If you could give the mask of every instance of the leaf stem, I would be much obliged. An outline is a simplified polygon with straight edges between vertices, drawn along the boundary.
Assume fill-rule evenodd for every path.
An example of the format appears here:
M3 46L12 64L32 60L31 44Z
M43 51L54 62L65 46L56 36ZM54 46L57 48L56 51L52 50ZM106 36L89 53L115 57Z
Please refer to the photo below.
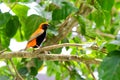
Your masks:
M94 80L96 80L96 79L91 69L89 64L87 63L86 62L86 67L87 67L90 73Z
M13 67L15 72L17 76L15 77L19 80L24 80L17 70L12 60L13 59L9 59L9 60L11 63L12 67Z

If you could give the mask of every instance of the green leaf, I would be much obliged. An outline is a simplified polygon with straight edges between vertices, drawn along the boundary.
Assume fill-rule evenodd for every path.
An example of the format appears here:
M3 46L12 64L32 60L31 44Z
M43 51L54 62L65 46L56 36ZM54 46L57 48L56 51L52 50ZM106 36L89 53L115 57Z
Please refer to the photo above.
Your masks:
M50 5L46 7L45 10L48 11L52 11L59 8L56 4L52 3L50 4L48 4Z
M110 27L111 19L111 13L110 12L106 12L105 10L104 15L105 23L104 21L105 25L105 27L109 30L110 29L109 25Z
M86 25L85 18L84 17L79 15L80 16L77 16L78 21L80 26L79 29L82 35L85 35L86 33Z
M114 0L97 0L103 10L111 11L110 10L112 9L114 2Z
M20 67L22 68L18 69L18 72L21 74L19 75L26 76L27 72L28 74L28 69L25 67Z
M85 80L80 76L82 75L78 74L78 72L74 69L73 69L70 74L70 80Z
M110 44L106 44L106 48L108 52L109 52L113 51L117 49L117 45L109 43Z
M108 55L103 61L100 65L99 70L99 76L100 80L120 80L120 75L119 77L120 71L120 51L116 51L118 50L114 51L113 51L108 54Z
M2 46L2 47L7 48L9 46L10 38L6 36L5 29L6 31L6 25L9 20L11 17L11 16L8 12L4 13L1 13L0 11L0 42Z
M30 74L35 76L37 73L38 72L36 68L35 67L31 67L30 70Z
M74 42L77 43L81 43L80 37L78 36L77 36L73 38Z
M21 41L27 40L23 37L23 31L21 26L19 26L15 35L14 36L15 39L20 42Z
M40 23L45 22L45 18L41 18L43 17L36 15L32 15L28 17L26 21L26 26L24 28L25 38L28 39L29 39L30 35L39 27Z
M3 29L4 28L6 24L9 20L11 16L8 12L4 13L1 13L0 11L0 32L2 28Z
M4 48L8 48L10 42L10 38L6 36L4 34L0 35L0 37L1 43Z
M61 73L60 68L61 67L54 62L52 61L46 61L47 67L47 75L51 76L52 74L57 73Z
M77 11L77 8L76 8L71 4L68 2L62 2L62 5L61 9L55 9L52 14L52 19L55 20L60 20L64 19L73 12Z
M89 15L89 19L94 21L96 23L96 27L98 27L98 28L102 26L103 24L104 26L104 14L99 11L96 11L94 12Z
M27 14L29 7L26 6L21 4L17 4L13 7L12 11L18 16L23 19L27 17Z
M18 17L16 16L12 16L6 25L6 31L5 29L6 33L6 37L7 36L11 38L16 34L18 27L20 27L20 23Z
M43 61L39 60L38 58L34 58L34 60L35 66L37 70L43 65Z
M61 77L61 73L59 73L57 72L55 77L56 79L57 80L62 80Z
M116 2L115 5L115 6L118 10L120 7L120 2Z

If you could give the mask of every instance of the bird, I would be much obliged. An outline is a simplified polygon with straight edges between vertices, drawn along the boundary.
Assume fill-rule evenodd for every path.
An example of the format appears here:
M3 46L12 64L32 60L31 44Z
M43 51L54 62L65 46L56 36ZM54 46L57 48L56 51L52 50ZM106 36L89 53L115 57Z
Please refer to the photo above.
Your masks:
M49 25L48 22L44 22L40 24L38 28L30 37L30 39L29 39L25 49L32 47L33 48L38 48L44 40L46 36L46 32Z

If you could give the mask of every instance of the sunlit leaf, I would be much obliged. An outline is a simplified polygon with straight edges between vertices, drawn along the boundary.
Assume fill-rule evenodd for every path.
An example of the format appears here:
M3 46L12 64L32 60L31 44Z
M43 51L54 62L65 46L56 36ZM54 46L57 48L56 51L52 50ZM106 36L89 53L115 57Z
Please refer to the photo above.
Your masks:
M1 43L4 48L8 48L8 47L10 43L10 38L6 36L3 34L1 36L0 34Z
M120 9L120 2L116 2L115 7L118 9Z
M96 25L96 27L102 27L100 26L104 25L104 14L98 11L96 11L94 12L89 15L89 19L95 21Z
M114 2L114 0L97 0L99 3L102 9L110 11L112 9ZM108 4L108 2L109 2L109 3Z
M12 10L15 14L21 18L23 18L23 19L27 17L27 13L29 8L27 6L20 4L16 4Z

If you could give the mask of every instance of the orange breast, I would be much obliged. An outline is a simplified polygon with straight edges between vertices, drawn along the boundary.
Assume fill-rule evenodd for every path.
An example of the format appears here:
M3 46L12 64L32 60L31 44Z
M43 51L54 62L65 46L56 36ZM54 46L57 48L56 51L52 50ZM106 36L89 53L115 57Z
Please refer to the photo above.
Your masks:
M28 42L26 48L32 47L36 45L36 38Z

